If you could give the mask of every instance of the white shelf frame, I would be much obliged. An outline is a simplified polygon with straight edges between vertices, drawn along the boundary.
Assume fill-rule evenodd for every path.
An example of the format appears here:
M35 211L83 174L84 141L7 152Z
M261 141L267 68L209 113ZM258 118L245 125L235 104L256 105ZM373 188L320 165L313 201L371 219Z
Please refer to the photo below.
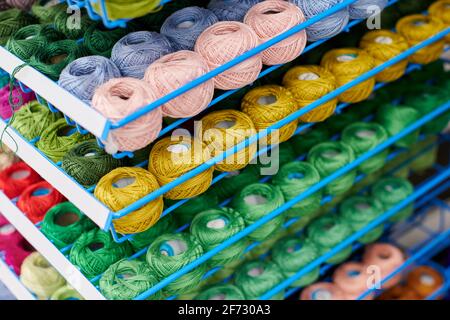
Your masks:
M13 270L12 271L2 258L0 260L0 280L13 295L19 300L36 300L36 298L23 284Z

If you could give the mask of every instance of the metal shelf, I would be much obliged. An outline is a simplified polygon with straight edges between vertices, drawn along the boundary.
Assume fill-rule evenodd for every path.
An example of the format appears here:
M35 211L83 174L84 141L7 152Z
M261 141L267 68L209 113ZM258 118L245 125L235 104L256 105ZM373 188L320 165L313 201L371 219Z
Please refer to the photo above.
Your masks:
M36 300L36 298L22 283L18 277L10 267L5 263L3 259L0 259L0 281L3 282L6 287L18 300Z

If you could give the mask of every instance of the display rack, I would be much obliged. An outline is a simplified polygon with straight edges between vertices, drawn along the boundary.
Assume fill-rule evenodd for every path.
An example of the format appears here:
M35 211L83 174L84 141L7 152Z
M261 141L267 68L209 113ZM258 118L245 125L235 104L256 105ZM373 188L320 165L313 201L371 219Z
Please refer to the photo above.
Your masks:
M25 287L17 276L3 260L4 259L0 259L0 280L13 295L19 300L36 300L36 297Z

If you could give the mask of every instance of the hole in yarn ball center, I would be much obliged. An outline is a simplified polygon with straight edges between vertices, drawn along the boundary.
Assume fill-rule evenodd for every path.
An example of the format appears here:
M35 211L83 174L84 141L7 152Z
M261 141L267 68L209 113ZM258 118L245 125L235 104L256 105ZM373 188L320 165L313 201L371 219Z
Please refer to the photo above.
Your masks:
M236 25L227 25L225 28L221 27L213 30L213 34L217 36L226 35L234 33L240 30L240 27Z
M209 300L226 300L226 295L224 294L218 294L216 295L215 295L209 298Z
M302 73L298 75L298 79L301 80L306 81L310 81L320 79L320 76L315 73L311 72L305 72L307 73Z
M178 24L177 27L179 29L188 29L192 28L195 24L195 22L191 20L186 20L188 21L184 21Z
M13 225L9 224L8 224L1 227L0 228L0 235L7 236L8 236L14 233L16 230Z
M216 124L215 123L215 128L220 129L229 129L235 126L236 125L236 121L232 120L223 120L225 121L221 121Z
M260 267L256 267L249 270L247 274L252 277L256 277L261 276L264 272L264 268Z
M54 56L53 55L50 59L50 63L53 64L58 64L65 60L68 56L68 54L64 53L65 54L61 54Z
M378 36L375 40L376 43L383 44L391 44L393 43L393 39L391 37L387 36Z
M360 276L361 272L360 274L360 271L356 270L350 270L347 272L347 276L351 278L357 277Z
M291 173L288 175L288 179L291 180L299 180L304 179L305 175L304 174L299 172L294 172L296 173Z
M189 151L190 147L188 145L184 144L175 144L167 147L167 150L172 153L179 154L185 153Z
M206 226L210 229L221 229L225 228L228 224L228 219L224 217L220 217L220 218L215 219L208 222Z
M357 210L364 211L370 208L370 205L368 203L364 202L360 202L356 204L355 207Z
M323 151L321 155L325 158L328 159L332 159L338 156L341 152L339 150L335 149L331 149L329 150Z
M36 197L49 195L52 191L51 189L45 188L39 188L35 190L32 194L32 196Z
M70 69L70 73L75 76L79 76L88 75L92 74L96 69L97 68L93 65L89 64L84 64L82 68L78 67L73 67Z
M357 54L345 54L338 56L337 59L338 62L349 62L355 60L357 58Z
M162 255L171 257L180 255L187 251L188 247L186 243L184 241L180 240L170 240L163 243L160 247L160 252Z
M134 276L133 274L129 274L125 273L126 274L121 274L117 275L117 278L122 279L129 279Z
M268 10L263 12L263 14L268 15L273 15L278 14L282 12L281 10L273 9L268 9Z
M76 129L69 126L65 126L61 128L57 131L57 136L62 137L66 136L70 136L75 133Z
M312 299L315 300L330 300L332 299L332 295L331 292L325 289L317 289L319 290L315 290L312 294Z
M259 97L258 101L256 102L260 105L269 105L273 104L277 102L277 97L274 95L266 95L268 96L263 96Z
M13 180L21 180L27 178L30 174L30 172L25 170L21 170L13 172L10 176Z
M302 248L301 244L296 244L296 245L289 247L288 247L286 251L288 252L286 253L293 253L298 251Z
M112 184L114 188L124 188L129 186L133 184L133 182L134 184L136 179L133 177L125 177L127 178L123 178L119 179Z
M374 136L376 134L374 130L364 129L356 132L356 136L363 139L370 138Z
M66 212L56 215L54 223L58 225L64 227L75 224L77 222L78 222L80 218L79 217L76 213L70 212Z
M390 252L386 251L383 251L379 253L378 256L380 259L385 260L390 259L391 255Z
M427 286L432 286L436 283L435 282L434 278L430 275L426 273L422 273L419 278L421 283Z
M89 244L88 248L92 251L94 252L99 250L103 248L104 248L104 244L100 242L96 242Z
M268 201L264 196L257 194L253 194L249 195L244 198L244 202L249 205L262 205L267 203Z
M46 269L47 269L51 267L49 263L44 259L34 260L34 264L37 268Z
M423 20L419 19L414 21L411 23L415 26L423 26L427 24L427 22Z

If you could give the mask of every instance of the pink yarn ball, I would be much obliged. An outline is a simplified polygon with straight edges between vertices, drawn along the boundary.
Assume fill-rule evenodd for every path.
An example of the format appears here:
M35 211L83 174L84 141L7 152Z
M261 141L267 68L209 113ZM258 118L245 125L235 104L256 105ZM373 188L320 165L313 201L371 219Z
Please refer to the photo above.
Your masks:
M21 266L23 262L31 253L35 251L35 249L23 238L16 244L12 244L4 250L5 256L5 260L6 264L12 267L17 275L20 275Z
M14 244L18 244L23 238L20 233L16 230L14 226L10 224L8 220L1 215L0 216L0 251L2 251L9 247L10 245Z
M300 300L345 300L345 295L343 291L339 287L332 283L324 282L320 282L322 283L317 283L307 287L301 292Z
M262 44L263 43L305 21L304 15L300 8L292 3L281 1L268 0L257 4L251 8L244 18L244 23L250 26L256 32ZM306 31L302 30L277 44L262 52L262 60L265 65L274 65L287 63L295 59L300 56L306 46L307 38Z
M248 26L240 22L228 21L223 21L215 24L206 29L198 38L195 47L195 51L201 55L206 61L210 69L212 70L222 65L252 49L259 44L259 39L255 32ZM256 55L251 58L244 61L230 69L220 74L214 78L215 87L224 90L238 89L251 83L256 80L262 68L262 60L260 55Z
M141 80L133 78L116 78L109 81L97 88L92 100L92 107L98 111L104 116L114 122L118 121L156 100L156 96L147 83ZM110 135L109 139L106 143L106 150L111 153L115 153L118 151L135 151L144 148L157 138L162 126L162 114L160 108L157 108L134 121L121 128L114 130Z
M8 85L1 89L0 94L0 117L5 120L11 118L13 114L13 106L10 105L9 100L9 85ZM20 89L15 87L13 90L13 104L21 104L18 106L14 106L16 111L25 104L36 99L34 92L26 93L22 92Z
M342 265L336 269L333 275L333 281L344 293L347 300L355 300L362 294L369 289L368 284L369 279L370 275L368 272L367 268L364 264L355 262L349 262ZM373 292L364 298L367 300L373 300Z
M198 53L186 50L182 50L162 57L149 66L145 74L144 79L156 93L157 98L161 98L195 79L209 72L209 68L205 60ZM182 118L195 116L205 109L212 100L214 93L214 80L212 79L194 88L180 96L162 105L162 115L174 118Z

